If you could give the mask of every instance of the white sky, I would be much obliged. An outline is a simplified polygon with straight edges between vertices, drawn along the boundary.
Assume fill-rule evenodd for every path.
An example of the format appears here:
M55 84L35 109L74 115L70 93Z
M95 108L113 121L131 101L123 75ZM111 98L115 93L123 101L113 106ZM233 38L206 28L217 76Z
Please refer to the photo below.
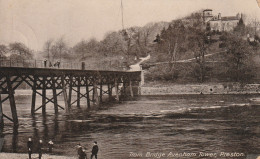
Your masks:
M0 44L7 44L16 41L25 43L29 47L35 50L41 50L45 41L49 39L56 39L62 37L71 45L73 45L83 39L87 39L94 37L100 40L103 38L106 32L121 29L121 14L120 10L121 0L0 0ZM213 14L222 13L222 16L235 15L239 12L241 12L260 18L260 9L257 4L256 0L123 0L124 10L124 21L126 27L133 26L142 26L150 22L169 21L187 15L192 12L202 9L208 8L213 9Z

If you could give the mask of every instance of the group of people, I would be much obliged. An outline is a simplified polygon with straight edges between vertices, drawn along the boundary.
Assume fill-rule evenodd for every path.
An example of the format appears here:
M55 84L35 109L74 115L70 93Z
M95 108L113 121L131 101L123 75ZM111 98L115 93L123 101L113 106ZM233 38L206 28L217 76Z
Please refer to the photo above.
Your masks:
M79 159L87 159L87 155L86 151L87 152L86 148L81 146L80 143L77 145L77 152ZM91 155L90 159L93 159L91 158L95 157L95 159L97 159L97 154L99 149L96 141L94 141L94 144L92 148Z
M60 65L60 61L55 61L57 62L52 65L52 64L49 60L49 67L58 67L59 69ZM46 58L44 61L44 67L47 67L47 64L48 60Z
M27 144L29 159L31 159L31 156L33 152L33 142L31 137L29 137ZM40 139L38 143L38 145L37 150L39 155L39 159L41 159L42 155L43 147L43 141ZM53 148L54 144L52 140L49 140L48 145L48 149L49 153L52 153Z
M87 159L87 155L86 151L87 152L86 148L81 146L80 143L77 146L77 152L79 159ZM29 137L27 144L28 153L29 157L29 159L33 158L31 157L33 152L33 147L35 147L31 137ZM91 158L95 157L95 159L97 159L97 156L99 149L96 141L94 141L94 144L92 148L91 155L90 159L93 159ZM43 158L42 157L43 147L43 142L40 138L37 145L38 145L36 152L38 152L39 155L39 159ZM48 152L51 153L52 153L54 144L52 140L49 140L48 145Z

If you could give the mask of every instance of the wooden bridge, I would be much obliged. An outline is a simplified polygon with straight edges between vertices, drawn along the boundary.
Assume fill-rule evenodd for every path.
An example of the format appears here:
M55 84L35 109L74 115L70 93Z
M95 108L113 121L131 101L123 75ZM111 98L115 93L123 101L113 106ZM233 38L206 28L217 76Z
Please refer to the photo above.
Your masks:
M77 107L80 107L81 98L87 98L87 106L90 107L91 103L97 105L102 102L102 98L104 94L107 94L110 100L114 94L116 100L119 101L119 94L124 95L129 94L133 97L133 92L132 85L140 83L141 77L141 72L139 71L134 72L122 71L104 71L90 70L68 69L46 68L34 68L12 67L0 67L0 126L4 127L4 117L11 121L16 125L18 125L18 119L15 100L15 91L22 83L26 83L32 90L31 114L34 115L36 111L41 110L44 115L46 112L46 103L54 103L54 112L57 113L60 109L64 110L68 114L72 105L76 103ZM12 116L12 117L7 116L3 111L2 105L5 101L9 100ZM57 99L57 97L63 93L65 107L60 106ZM42 98L41 106L36 106L36 95L40 95ZM52 98L46 97L46 90L52 90ZM76 100L72 102L72 91L76 92ZM123 85L120 91L119 89L119 84ZM85 90L83 94L82 90L83 86ZM115 91L112 91L113 87Z

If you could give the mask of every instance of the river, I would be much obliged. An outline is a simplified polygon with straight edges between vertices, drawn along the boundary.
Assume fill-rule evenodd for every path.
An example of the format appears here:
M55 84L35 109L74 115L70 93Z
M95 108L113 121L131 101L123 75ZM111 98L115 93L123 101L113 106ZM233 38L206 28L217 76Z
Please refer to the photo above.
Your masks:
M34 118L30 116L30 107L31 97L27 95L18 95L16 99L20 126L17 130L12 128L11 123L6 120L6 125L3 132L5 142L3 149L4 152L26 152L26 143L30 135L35 142L40 138L44 140L44 146L47 147L47 141L51 138L54 142L54 154L61 154L71 156L77 156L75 146L79 143L87 148L89 157L93 141L97 141L100 149L98 156L102 159L146 158L147 152L156 153L196 153L197 157L178 157L181 158L202 158L198 153L218 153L225 152L229 153L258 154L260 150L260 106L249 106L249 99L257 95L186 95L164 96L146 96L138 97L132 100L119 103L105 103L98 108L86 109L86 100L82 100L82 105L80 109L74 106L69 116L62 111L55 117L52 104L47 105L47 115L43 117L40 111L36 114ZM10 116L9 104L5 103L3 107L5 113ZM41 99L37 97L37 105L40 105ZM59 103L62 103L62 97L59 97ZM216 158L228 158L219 156ZM139 157L134 157L134 155L139 155Z

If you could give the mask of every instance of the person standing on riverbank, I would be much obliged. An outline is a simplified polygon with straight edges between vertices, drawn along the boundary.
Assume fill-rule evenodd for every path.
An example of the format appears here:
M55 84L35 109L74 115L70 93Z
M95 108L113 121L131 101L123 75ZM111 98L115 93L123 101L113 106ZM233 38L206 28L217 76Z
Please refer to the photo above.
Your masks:
M94 145L92 149L91 159L92 159L93 156L95 156L95 159L97 159L97 154L99 149L96 141L94 141Z
M77 146L77 150L78 158L81 159L86 159L87 156L85 152L87 151L79 144Z
M29 137L27 144L28 151L29 159L31 159L32 150L33 144L32 139L33 138Z
M42 155L42 143L43 145L41 138L39 141L38 147L39 159L41 159Z
M48 144L49 152L50 153L52 153L53 147L54 144L52 140L49 140Z

